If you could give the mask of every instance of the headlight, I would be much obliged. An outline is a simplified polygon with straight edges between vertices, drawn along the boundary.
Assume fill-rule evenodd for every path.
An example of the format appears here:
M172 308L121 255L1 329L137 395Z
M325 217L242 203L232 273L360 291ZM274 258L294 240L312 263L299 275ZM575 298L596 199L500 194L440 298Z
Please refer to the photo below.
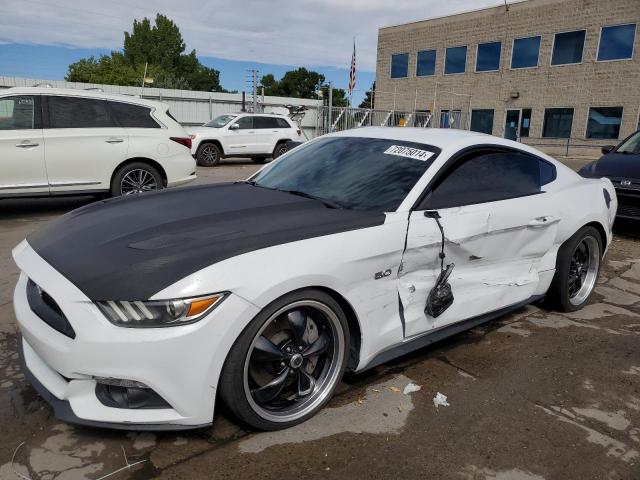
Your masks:
M220 293L211 295L191 298L168 300L146 301L98 301L96 304L109 321L119 326L137 328L174 326L192 323L199 320L225 299L227 293Z

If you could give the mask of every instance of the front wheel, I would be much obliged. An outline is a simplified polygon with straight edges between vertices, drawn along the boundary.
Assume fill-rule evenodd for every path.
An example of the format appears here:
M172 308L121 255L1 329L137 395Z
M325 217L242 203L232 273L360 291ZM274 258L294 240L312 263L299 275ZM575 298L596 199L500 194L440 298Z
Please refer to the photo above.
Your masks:
M349 340L348 324L344 313L336 301L324 292L313 290L306 290L287 295L269 305L251 322L232 347L224 366L220 381L221 396L227 406L243 421L255 428L265 430L284 429L305 421L316 413L329 401L345 370Z
M577 232L560 247L556 263L556 272L548 292L547 297L550 304L561 311L568 312L579 310L586 304L595 286L599 272L603 248L599 232L594 227L586 226Z
M111 196L117 196L144 193L161 189L164 187L162 178L157 169L146 163L140 162L135 162L124 166L117 171L113 178L111 186Z
M211 143L207 143L200 146L197 151L196 155L197 161L197 165L205 167L212 167L219 164L222 154L220 149L217 144Z

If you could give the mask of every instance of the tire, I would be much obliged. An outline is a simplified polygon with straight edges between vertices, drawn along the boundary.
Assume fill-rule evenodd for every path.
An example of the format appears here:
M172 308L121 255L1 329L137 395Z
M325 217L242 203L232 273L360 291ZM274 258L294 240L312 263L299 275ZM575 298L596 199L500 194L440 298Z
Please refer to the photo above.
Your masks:
M196 153L197 165L205 167L212 167L218 165L222 156L222 153L220 148L217 144L213 143L207 143L200 145Z
M330 296L322 291L310 289L290 293L273 302L262 310L243 331L229 352L219 381L221 398L230 410L242 421L254 428L262 430L277 430L287 428L303 422L313 416L329 401L345 370L348 358L349 332L346 316L337 302Z
M573 235L560 247L556 262L556 271L554 277L547 293L546 302L551 307L563 312L571 312L581 309L587 302L596 284L601 264L603 248L602 241L598 230L590 226L585 226ZM581 272L578 279L577 271Z
M156 168L144 162L133 162L122 167L116 171L112 180L110 193L113 197L125 195L149 192L163 189L164 185L162 177Z
M280 142L282 143L277 144L274 150L272 158L275 159L287 152L288 150L287 144L284 142Z

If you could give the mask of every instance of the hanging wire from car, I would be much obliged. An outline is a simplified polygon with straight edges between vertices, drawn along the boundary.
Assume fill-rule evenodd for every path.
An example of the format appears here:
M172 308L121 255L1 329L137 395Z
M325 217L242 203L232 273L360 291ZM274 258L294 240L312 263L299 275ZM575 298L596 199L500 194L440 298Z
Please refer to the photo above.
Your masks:
M433 218L436 222L441 234L441 243L439 255L440 263L440 273L434 286L429 293L425 307L425 313L434 318L442 314L445 310L449 308L453 302L454 298L451 286L447 281L455 266L453 262L449 264L445 267L445 236L444 229L440 221L441 217L437 211L433 210L428 210L423 214L428 218Z

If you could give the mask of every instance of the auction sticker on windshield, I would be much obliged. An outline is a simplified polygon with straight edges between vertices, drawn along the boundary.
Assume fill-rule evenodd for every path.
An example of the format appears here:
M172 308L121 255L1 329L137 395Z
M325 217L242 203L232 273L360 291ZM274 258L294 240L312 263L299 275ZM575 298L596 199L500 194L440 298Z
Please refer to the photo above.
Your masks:
M405 157L423 161L426 161L434 155L434 153L429 151L414 148L403 146L396 145L392 145L384 152L385 154Z

